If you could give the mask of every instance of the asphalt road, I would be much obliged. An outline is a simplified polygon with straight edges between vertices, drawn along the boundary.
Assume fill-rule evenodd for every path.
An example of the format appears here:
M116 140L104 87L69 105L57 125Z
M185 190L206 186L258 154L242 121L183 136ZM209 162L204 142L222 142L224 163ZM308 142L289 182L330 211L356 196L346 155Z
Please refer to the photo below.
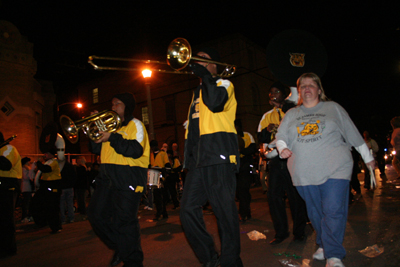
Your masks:
M348 254L342 262L348 267L373 266L400 266L400 182L391 166L387 164L386 179L382 180L377 169L376 171L378 187L375 191L367 191L363 188L361 197L350 206L344 245ZM76 214L76 222L63 225L63 230L60 234L51 235L49 227L37 228L33 223L23 224L17 224L17 242L18 250L17 255L0 260L0 266L56 266L60 267L81 266L107 266L113 254L95 235L88 221L81 215ZM279 245L272 246L268 243L274 238L274 232L269 213L267 200L260 187L251 188L252 198L252 219L241 225L241 255L244 265L252 267L263 266L297 266L282 263L286 260L299 263L298 265L320 267L325 266L325 261L312 261L312 254L318 248L315 244L315 234L310 224L306 227L307 240L303 242L293 242L291 236ZM201 266L187 242L179 221L179 210L172 210L173 204L168 207L169 219L156 222L151 221L155 212L144 210L142 205L139 213L142 236L142 245L145 257L144 265L149 267L192 266ZM208 230L214 237L218 251L220 246L216 221L211 209L204 211L204 217ZM359 251L374 245L384 252L370 258ZM255 241L250 240L247 233L254 230L266 235L266 239ZM358 177L363 180L362 172ZM289 209L288 211L289 221L291 221Z

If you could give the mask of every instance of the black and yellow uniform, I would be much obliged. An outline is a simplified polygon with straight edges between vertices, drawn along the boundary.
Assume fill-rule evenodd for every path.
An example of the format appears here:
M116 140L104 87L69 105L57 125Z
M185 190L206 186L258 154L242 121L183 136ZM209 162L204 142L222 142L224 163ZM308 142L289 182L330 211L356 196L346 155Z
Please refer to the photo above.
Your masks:
M182 171L182 166L178 158L172 156L173 152L171 151L170 151L166 153L168 153L170 158L171 170L170 172L167 172L165 183L165 187L169 193L169 195L171 199L175 209L179 206L178 193L177 189L177 185L179 181L179 176L181 169Z
M151 166L154 167L162 168L162 175L161 182L163 186L160 188L155 188L153 189L154 197L154 201L156 208L156 214L154 220L158 220L162 214L163 218L168 218L168 214L166 210L166 206L168 201L168 192L166 188L164 187L165 185L166 172L165 168L167 167L169 168L171 167L168 156L166 152L162 150L152 153L153 157L151 159ZM155 159L154 157L155 154Z
M238 213L235 201L236 181L235 173L238 169L239 153L238 142L234 123L237 105L233 84L227 80L212 77L210 73L206 70L199 74L193 71L201 78L201 84L195 91L189 111L186 135L184 167L189 170L186 179L182 197L180 217L185 234L196 255L203 264L215 260L218 256L215 250L213 238L207 231L204 223L202 206L209 202L217 219L221 243L221 251L220 260L221 266L243 266L240 257L240 234Z
M11 145L7 145L0 148L0 258L16 254L17 249L15 235L15 227L14 214L16 198L20 190L19 187L19 181L22 177L22 169L21 158L16 148Z
M293 233L295 239L302 240L304 237L304 232L307 220L305 203L298 193L292 182L291 177L287 168L287 159L281 159L277 154L268 160L268 168L269 172L268 177L268 192L267 194L271 217L274 226L276 242L270 244L278 244L289 236L285 197L286 196L289 202L293 221ZM279 125L285 114L282 110L274 107L273 109L264 114L259 124L258 131L259 141L262 142L266 151L268 150L267 146L275 137L273 131L272 133L267 130L268 124L274 124ZM283 109L288 109L287 106L292 107L293 105L289 103L284 103Z
M146 189L147 179L147 170L149 162L150 150L147 132L145 127L142 122L134 118L133 119L124 121L122 127L116 132L111 134L107 142L99 144L90 141L92 153L101 154L101 162L99 174L96 178L96 188L90 202L87 212L89 220L95 232L104 243L111 249L115 251L126 266L142 266L143 258L143 254L140 242L140 228L137 216L140 200Z
M240 147L240 166L239 173L237 173L237 187L236 191L239 202L239 212L242 222L243 222L251 218L251 211L250 207L251 199L250 189L253 179L252 171L253 157L257 149L254 138L250 133L246 132L240 132L241 138L243 139L244 143L243 147ZM239 136L239 130L238 133Z
M61 187L61 177L60 168L57 159L53 158L48 160L43 165L41 162L37 162L37 166L38 170L42 172L40 179L40 186L39 190L35 194L33 200L35 208L32 215L36 223L42 226L48 224L54 234L61 229L60 206L60 198L62 190Z

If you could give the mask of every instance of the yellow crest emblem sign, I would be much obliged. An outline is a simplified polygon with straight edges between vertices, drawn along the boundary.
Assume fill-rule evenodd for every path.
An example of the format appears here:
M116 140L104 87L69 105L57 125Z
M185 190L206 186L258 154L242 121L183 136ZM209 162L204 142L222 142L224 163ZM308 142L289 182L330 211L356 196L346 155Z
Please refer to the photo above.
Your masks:
M304 67L305 63L305 54L303 53L289 53L290 57L290 64L295 67Z

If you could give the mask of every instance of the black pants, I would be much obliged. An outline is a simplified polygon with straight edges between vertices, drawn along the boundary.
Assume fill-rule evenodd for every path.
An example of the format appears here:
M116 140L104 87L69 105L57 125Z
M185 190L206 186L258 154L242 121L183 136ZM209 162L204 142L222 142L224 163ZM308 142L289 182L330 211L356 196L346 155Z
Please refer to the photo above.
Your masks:
M88 217L94 231L107 247L118 252L125 266L143 266L143 255L140 237L140 227L137 215L142 194L129 191L118 190L107 183L96 181L96 187L87 210Z
M77 197L77 202L78 206L77 211L81 214L85 215L86 213L86 193L87 189L85 188L75 188L75 192Z
M156 216L158 217L162 215L164 216L168 216L168 214L166 210L166 206L168 202L169 196L168 197L168 192L164 184L164 187L159 188L155 188L153 189L153 193L154 201L156 209Z
M208 200L216 217L221 241L221 250L220 261L222 267L227 266L243 266L240 256L240 233L238 213L235 201L236 178L234 169L231 164L222 164L199 168L189 170L187 175L181 203L180 217L183 228L188 241L201 263L205 263L211 260L216 253L214 245L213 237L207 232L203 217L203 211L202 207Z
M54 191L56 190L49 191L46 186L41 186L39 190L35 194L32 200L32 215L34 219L35 223L42 227L48 224L52 231L56 231L62 229L61 225L60 210L60 202L61 190Z
M14 213L15 205L17 197L17 191L13 190L9 190L5 188L0 187L0 258L6 256L15 254L17 250L15 234L15 228Z
M251 199L250 188L253 181L253 175L250 173L251 169L250 167L244 167L242 170L242 167L240 171L237 175L237 184L236 191L237 197L239 201L239 213L242 219L249 218L251 217L251 211L250 207Z
M268 187L268 199L271 217L272 219L275 231L275 238L282 238L286 236L288 232L288 222L286 210L285 193L289 201L293 222L293 232L294 236L300 236L304 235L304 230L306 225L307 219L305 203L298 193L292 182L290 174L287 168L287 160L281 159L278 156L271 159L268 163L269 172Z
M22 195L23 196L22 203L22 214L21 219L26 219L24 218L30 217L30 207L32 196L32 192L23 192Z
M164 185L166 190L167 190L171 199L173 203L174 207L179 207L179 203L177 189L177 184L179 180L179 173L172 173L166 177L166 180Z

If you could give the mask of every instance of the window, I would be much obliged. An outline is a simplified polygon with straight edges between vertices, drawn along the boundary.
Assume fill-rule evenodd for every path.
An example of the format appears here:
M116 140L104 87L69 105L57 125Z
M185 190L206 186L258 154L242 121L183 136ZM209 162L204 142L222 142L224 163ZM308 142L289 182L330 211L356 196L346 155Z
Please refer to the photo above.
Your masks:
M95 104L99 102L98 97L98 88L94 88L92 91L93 104Z
M147 107L142 107L142 120L143 124L148 125L149 123L148 107L146 106Z

